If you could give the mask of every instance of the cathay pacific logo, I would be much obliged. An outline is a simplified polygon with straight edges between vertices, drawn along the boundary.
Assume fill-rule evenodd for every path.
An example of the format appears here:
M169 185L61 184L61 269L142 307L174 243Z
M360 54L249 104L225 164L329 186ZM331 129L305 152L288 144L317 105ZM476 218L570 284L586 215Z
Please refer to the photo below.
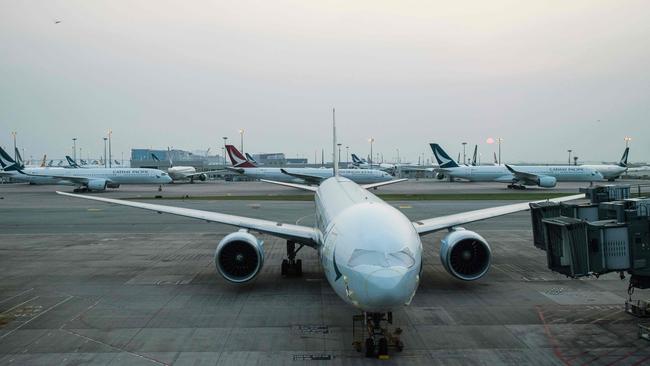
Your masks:
M438 144L432 143L430 145L438 163L441 168L445 168L458 167L458 164L451 158L449 156Z

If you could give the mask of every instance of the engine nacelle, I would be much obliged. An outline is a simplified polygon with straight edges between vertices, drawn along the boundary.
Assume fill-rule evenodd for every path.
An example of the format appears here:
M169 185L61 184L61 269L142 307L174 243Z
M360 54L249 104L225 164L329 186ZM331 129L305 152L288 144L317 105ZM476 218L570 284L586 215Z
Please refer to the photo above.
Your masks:
M107 180L103 179L90 179L86 185L89 190L94 191L103 191L106 189L107 185Z
M551 188L556 186L557 180L555 177L549 176L540 176L537 183L540 187L547 188Z
M106 186L108 188L119 188L120 186L120 184L118 183L108 182Z
M442 239L440 253L442 263L445 268L450 274L459 279L467 281L477 280L487 273L489 269L491 261L491 250L486 240L477 233L461 228L457 228Z
M244 230L229 234L223 238L218 245L214 256L215 265L219 273L227 280L231 282L238 283L246 282L254 278L262 268L264 259L263 241L258 240L255 236Z
M436 176L437 179L441 180L445 178L445 175L442 173L437 173Z
M200 174L199 176L198 174L198 179L201 181L206 181L207 179L207 175L205 174Z

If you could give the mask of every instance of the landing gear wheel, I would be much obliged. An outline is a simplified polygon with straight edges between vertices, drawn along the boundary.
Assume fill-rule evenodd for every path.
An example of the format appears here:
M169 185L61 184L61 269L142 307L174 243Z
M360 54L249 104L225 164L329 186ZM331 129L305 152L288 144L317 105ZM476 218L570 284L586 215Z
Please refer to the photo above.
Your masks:
M287 276L288 274L289 263L286 259L282 261L281 268L281 275L283 276Z
M378 357L380 358L389 356L388 355L388 342L386 338L382 338L379 340L378 353Z
M375 349L374 342L372 338L367 338L365 342L365 347L366 353L365 351L365 356L369 358L374 358L375 356Z

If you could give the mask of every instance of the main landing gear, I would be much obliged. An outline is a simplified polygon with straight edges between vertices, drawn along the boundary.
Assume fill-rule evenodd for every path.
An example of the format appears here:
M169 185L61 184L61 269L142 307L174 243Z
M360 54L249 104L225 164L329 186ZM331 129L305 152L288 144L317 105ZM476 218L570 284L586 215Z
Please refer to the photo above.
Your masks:
M525 186L516 184L510 184L506 187L510 189L521 190L525 190L526 188Z
M398 352L402 351L404 346L400 338L402 331L399 327L390 332L387 325L392 324L392 312L387 313L365 313L353 316L353 345L358 352L365 351L365 356L369 358L389 359L388 351L389 347L395 348ZM363 339L365 334L365 341Z
M89 189L87 187L83 186L75 188L73 190L74 193L84 193L89 192Z
M295 260L297 252L305 245L300 244L297 250L296 247L296 243L292 241L287 241L287 259L282 260L281 271L282 276L289 277L302 277L302 260L298 259L299 260Z

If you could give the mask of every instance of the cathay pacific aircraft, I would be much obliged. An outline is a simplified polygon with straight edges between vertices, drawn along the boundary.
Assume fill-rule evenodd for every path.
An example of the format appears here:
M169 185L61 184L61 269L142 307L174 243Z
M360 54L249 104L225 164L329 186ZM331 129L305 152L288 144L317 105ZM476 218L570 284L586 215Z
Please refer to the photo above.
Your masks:
M167 172L174 182L188 180L193 184L195 179L202 181L206 181L209 174L216 173L220 173L223 171L211 171L197 172L196 168L192 166L174 166L171 155L171 150L168 149L167 155L169 163L169 167L167 170ZM156 161L161 161L155 154L151 153L152 158Z
M590 168L595 170L599 172L603 175L606 180L613 181L619 177L628 170L628 162L629 147L626 147L622 156L618 164L595 164L591 165L589 164L581 165L579 166Z
M306 246L318 251L320 263L328 282L340 299L363 313L366 356L386 356L391 338L384 332L386 324L392 322L392 312L409 305L414 297L419 284L423 258L423 246L420 236L443 230L450 230L442 240L440 254L444 267L452 276L465 281L478 280L488 272L492 257L490 246L482 236L472 231L463 229L460 225L529 209L528 202L483 209L416 221L412 221L395 208L369 192L368 188L390 183L386 182L366 185L359 185L342 175L335 163L331 177L324 179L318 187L294 183L270 182L315 193L315 227L288 224L269 220L237 216L208 211L57 192L62 195L149 210L158 213L166 213L234 226L242 228L224 237L216 247L214 262L217 272L228 281L238 283L250 281L258 275L265 262L264 242L253 234L257 231L287 240L287 258L282 261L281 271L283 275L302 273L301 261L296 259L296 252ZM585 195L576 195L550 200L556 202L581 198ZM338 162L336 140L334 136L334 162Z
M229 170L242 175L256 179L284 182L304 183L309 184L316 185L333 176L333 170L324 168L284 168L258 167L250 161L233 145L226 145L226 149L232 163L232 167L225 167ZM404 180L393 180L393 177L388 173L380 170L372 169L340 169L340 175L356 183L362 184L366 184L387 182L396 183Z
M507 164L494 166L459 166L437 143L431 143L430 145L440 167L436 169L438 178L442 179L446 176L480 182L495 182L508 183L508 188L523 189L527 186L537 186L547 188L555 187L558 182L566 181L581 182L591 182L604 180L603 175L594 169L583 166L560 165L538 166L516 166Z
M54 185L75 185L79 188L74 191L103 191L107 188L117 188L122 184L165 184L170 183L171 179L168 174L157 169L137 168L42 168L27 168L21 169L18 164L0 147L0 164L4 170L0 170L0 175L21 182L27 182L31 184Z

